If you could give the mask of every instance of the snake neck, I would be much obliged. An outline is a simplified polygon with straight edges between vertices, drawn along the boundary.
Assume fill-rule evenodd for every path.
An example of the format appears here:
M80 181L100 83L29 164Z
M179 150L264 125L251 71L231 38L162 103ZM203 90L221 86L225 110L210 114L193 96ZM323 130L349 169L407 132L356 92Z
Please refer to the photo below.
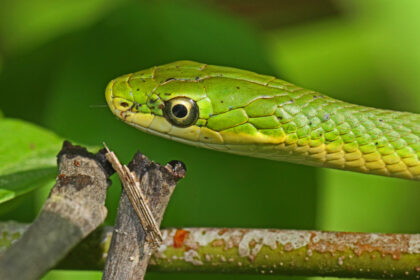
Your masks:
M234 144L214 145L210 148L238 154L307 165L332 168L407 179L420 180L420 115L411 113L392 111L354 105L326 97L323 101L312 107L313 111L312 115L302 113L296 115L278 128L283 133L270 140L271 143L262 143ZM260 134L267 134L267 130L259 129ZM309 105L302 105L300 112L304 112L303 108ZM277 116L281 121L285 116Z

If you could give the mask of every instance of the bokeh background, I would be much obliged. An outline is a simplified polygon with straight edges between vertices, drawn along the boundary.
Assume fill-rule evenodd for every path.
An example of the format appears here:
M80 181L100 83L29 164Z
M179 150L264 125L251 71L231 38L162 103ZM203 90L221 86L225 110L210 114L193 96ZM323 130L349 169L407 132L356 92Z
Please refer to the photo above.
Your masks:
M420 233L420 187L418 182L315 168L219 153L188 146L142 133L117 120L105 106L104 89L108 81L119 75L180 59L189 59L207 63L237 67L275 76L345 101L382 108L420 112L420 0L303 0L299 1L287 0L204 0L200 1L58 0L0 0L0 108L7 117L20 118L47 128L67 139L89 145L100 145L104 140L126 163L138 148L155 161L164 163L177 158L187 164L188 176L180 182L165 215L163 227L199 226L316 229L345 231ZM35 218L48 192L47 187L0 206L0 219L30 222ZM147 275L146 279L289 279L291 277L243 275L165 274L155 272ZM55 271L47 274L44 279L101 279L100 271ZM120 192L119 180L113 176L114 183L107 198L109 213L106 223L113 225Z

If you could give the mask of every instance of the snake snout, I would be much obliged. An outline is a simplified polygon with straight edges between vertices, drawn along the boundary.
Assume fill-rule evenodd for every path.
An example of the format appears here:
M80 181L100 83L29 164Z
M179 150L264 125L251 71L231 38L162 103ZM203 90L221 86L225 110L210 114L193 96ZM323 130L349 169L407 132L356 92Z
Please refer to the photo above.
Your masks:
M115 82L115 80L113 80L109 82L106 87L105 94L106 101L109 107L112 111L114 111L113 98L112 89Z

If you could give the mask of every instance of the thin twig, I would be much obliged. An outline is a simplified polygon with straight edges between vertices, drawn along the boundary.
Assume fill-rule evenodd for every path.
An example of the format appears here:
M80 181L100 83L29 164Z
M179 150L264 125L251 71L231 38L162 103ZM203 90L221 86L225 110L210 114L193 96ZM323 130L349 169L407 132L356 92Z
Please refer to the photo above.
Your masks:
M151 244L153 249L158 248L162 240L162 236L160 232L159 228L147 204L144 196L140 187L139 182L133 173L129 170L127 166L121 164L118 159L114 152L111 152L108 148L104 142L105 148L107 152L105 156L119 175L121 181L125 191L131 203L131 204L140 220L143 229L145 229L146 237Z
M143 279L153 250L145 237L149 230L147 227L143 227L140 222L136 208L141 203L134 200L130 200L129 190L123 188L119 205L117 217L109 251L103 274L103 279L125 279L130 280L139 279ZM157 225L160 225L164 212L178 180L185 176L185 169L182 163L175 161L163 166L156 164L140 153L137 153L129 165L129 169L133 171L144 196L141 200L147 204ZM131 195L141 199L141 197L137 192L133 192ZM133 174L127 169L123 169L126 174Z

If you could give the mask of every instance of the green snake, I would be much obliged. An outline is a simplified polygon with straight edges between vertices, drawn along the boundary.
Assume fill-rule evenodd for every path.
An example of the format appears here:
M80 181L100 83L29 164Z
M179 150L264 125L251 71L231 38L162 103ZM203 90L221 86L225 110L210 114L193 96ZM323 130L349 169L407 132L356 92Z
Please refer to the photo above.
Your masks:
M210 65L189 61L178 61L172 63L121 76L111 81L107 86L105 95L109 107L114 114L126 123L143 131L180 142L224 152L314 166L327 167L366 173L416 180L420 180L420 114L379 109L356 105L334 99L314 91L302 88L274 77L234 68Z

